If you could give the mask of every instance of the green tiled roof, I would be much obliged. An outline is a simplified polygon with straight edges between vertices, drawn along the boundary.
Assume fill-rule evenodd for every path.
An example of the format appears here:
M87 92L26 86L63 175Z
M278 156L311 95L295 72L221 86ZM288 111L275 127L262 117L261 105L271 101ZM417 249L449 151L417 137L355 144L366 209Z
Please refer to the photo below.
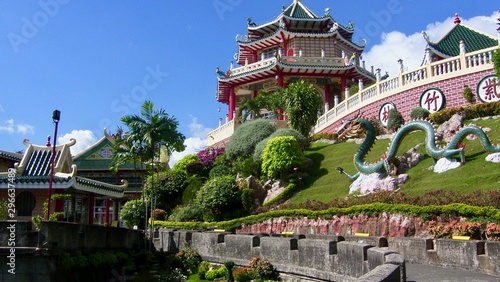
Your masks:
M30 183L46 183L48 186L49 180L49 176L47 175L39 175L35 176L16 176L14 182L23 184ZM55 176L54 175L53 180L54 183L58 183L69 182L70 178L66 178ZM10 178L6 177L0 177L0 183L8 183Z
M305 18L314 19L318 18L315 14L306 7L299 2L301 1L298 1L294 0L294 3L289 6L284 12L284 15L295 18Z
M467 27L460 24L456 24L452 30L442 38L439 42L435 43L429 42L429 46L434 49L440 53L451 57L460 55L459 43L460 39L464 40L466 47L466 52L472 52L496 46L498 46L498 41L493 38L471 29Z
M1 150L0 151L0 158L3 158L8 159L14 161L21 161L22 157L22 154L14 153Z

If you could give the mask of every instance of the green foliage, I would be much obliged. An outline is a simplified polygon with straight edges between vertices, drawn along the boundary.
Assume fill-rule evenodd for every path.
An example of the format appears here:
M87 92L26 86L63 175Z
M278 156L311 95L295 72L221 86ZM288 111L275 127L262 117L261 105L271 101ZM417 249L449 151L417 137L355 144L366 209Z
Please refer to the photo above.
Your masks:
M271 206L289 199L297 192L298 192L300 186L293 183L290 183L283 191L282 193L281 193L277 196L269 201L264 203L264 206Z
M196 197L197 192L200 190L203 185L203 181L204 181L201 177L197 176L191 176L187 178L186 183L186 187L182 195L182 204L186 205L192 203Z
M217 268L214 268L206 272L205 276L206 280L212 281L218 278L222 278L226 276L227 270L225 267L226 266L221 266Z
M216 165L210 170L209 177L210 179L221 176L230 175L231 175L231 170L228 166L224 165Z
M494 52L493 57L494 68L497 76L500 81L500 48Z
M299 132L307 138L310 136L312 127L316 124L319 112L321 109L323 102L321 97L314 88L313 84L306 84L303 80L290 84L282 93L285 104L285 111L288 117L288 120L291 127Z
M207 261L202 261L199 266L198 269L198 275L199 279L204 280L206 279L205 274L206 276L206 272L210 270L211 266L211 264Z
M202 221L203 219L203 214L204 210L203 209L199 204L192 203L185 206L177 206L173 211L169 218L170 220L175 221L181 221L179 222L186 221L184 222L193 221Z
M120 216L124 221L125 226L129 228L133 227L134 226L139 226L141 220L144 219L145 207L144 202L140 199L134 199L136 200L131 200L125 203L122 207L120 211Z
M304 155L295 137L289 136L280 136L269 140L266 147L263 152L262 161L262 171L270 177L275 178L303 164L304 162Z
M260 164L256 162L254 162L253 157L240 157L238 158L232 162L233 174L238 174L243 177L247 177L251 175L258 177L261 175L261 171Z
M236 264L232 261L227 261L223 263L226 269L226 282L234 282L234 278L232 272L233 269L235 265Z
M241 192L238 187L235 178L232 176L223 176L210 179L207 181L197 195L197 201L206 212L205 216L212 216L216 219L219 218L223 218L232 213L237 209L241 209Z
M209 172L209 167L206 166L206 165L199 161L195 162L193 162L187 165L186 168L186 173L190 176L197 175L203 177L207 177Z
M291 129L282 128L277 130L272 134L268 137L257 144L254 151L253 158L254 162L257 163L261 164L262 160L262 154L269 140L275 137L282 136L294 136L298 142L302 150L306 149L308 145L307 139L299 132L297 130Z
M470 103L473 103L474 101L474 95L471 89L468 85L465 85L462 93L465 100L466 100Z
M184 270L189 271L192 273L197 273L198 271L198 267L202 260L201 257L198 252L190 247L189 244L184 244L179 251L175 256L181 263Z
M7 220L8 218L8 201L6 200L0 200L0 220Z
M228 159L235 159L239 157L247 157L252 155L254 151L255 147L259 142L272 134L276 130L274 125L268 121L263 119L258 119L243 123L243 124L238 127L232 136L226 147L226 151Z
M198 162L199 160L196 154L188 154L181 159L175 163L172 169L178 171L184 171L185 173L187 165L194 162Z
M391 130L395 130L399 128L403 123L403 120L401 115L396 109L392 108L389 113L389 115L387 125L387 129Z
M187 184L186 183L187 174L185 172L178 170L163 170L163 171L153 174L146 179L146 195L148 200L148 204L151 205L150 201L156 197L156 206L169 212L181 201L182 194Z
M500 114L500 102L491 102L487 103L483 103L474 105L470 105L461 107L449 108L445 108L435 113L430 114L429 118L436 124L440 124L450 119L454 114L458 113L465 119L472 119L480 117L490 116L494 116Z
M241 282L245 282L252 281L255 275L254 271L249 267L235 267L233 271L233 276L236 281Z
M241 190L241 196L243 208L247 213L250 213L255 207L255 193L253 189L245 188Z
M412 120L421 119L425 119L429 117L430 113L427 109L420 107L416 107L418 108L415 108L411 111L410 116Z
M258 257L254 257L250 262L250 266L251 268L254 272L256 276L257 277L255 277L257 281L273 280L278 280L279 278L279 273L274 267L268 260L263 260Z

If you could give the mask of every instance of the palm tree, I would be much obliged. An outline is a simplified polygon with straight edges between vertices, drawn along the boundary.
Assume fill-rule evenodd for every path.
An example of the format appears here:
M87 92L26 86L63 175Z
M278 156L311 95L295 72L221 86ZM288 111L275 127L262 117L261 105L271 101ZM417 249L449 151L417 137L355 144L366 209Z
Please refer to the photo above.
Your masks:
M173 151L180 152L185 149L184 141L186 136L177 131L178 123L176 119L170 116L162 109L154 110L154 103L150 101L145 101L142 106L140 115L128 115L124 116L120 119L129 130L121 139L115 141L111 167L115 171L125 164L139 160L141 163L146 165L146 169L153 178L159 164L165 154L170 155ZM153 204L154 190L150 200L151 211L153 208Z

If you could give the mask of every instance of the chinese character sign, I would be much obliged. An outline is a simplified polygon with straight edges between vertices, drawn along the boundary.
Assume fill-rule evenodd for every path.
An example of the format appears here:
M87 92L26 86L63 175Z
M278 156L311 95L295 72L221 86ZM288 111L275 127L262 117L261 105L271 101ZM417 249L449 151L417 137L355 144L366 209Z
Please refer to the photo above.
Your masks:
M434 113L442 109L445 103L445 97L441 90L437 88L431 88L424 91L420 98L420 107L421 107L427 110L431 113Z
M394 104L390 102L387 102L383 104L379 111L379 120L382 126L387 127L389 116L390 110L396 108Z
M482 102L493 102L500 101L500 82L496 76L494 75L490 75L485 77L479 82L476 91L477 89L477 95Z

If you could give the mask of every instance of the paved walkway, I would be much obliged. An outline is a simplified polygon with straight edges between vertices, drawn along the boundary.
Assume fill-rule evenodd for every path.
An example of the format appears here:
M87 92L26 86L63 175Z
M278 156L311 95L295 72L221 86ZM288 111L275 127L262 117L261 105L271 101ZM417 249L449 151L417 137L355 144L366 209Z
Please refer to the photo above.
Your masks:
M438 282L436 281L446 282L500 282L500 276L495 276L487 275L482 273L471 271L460 270L451 268L443 268L425 265L410 263L406 263L407 278L407 282Z

